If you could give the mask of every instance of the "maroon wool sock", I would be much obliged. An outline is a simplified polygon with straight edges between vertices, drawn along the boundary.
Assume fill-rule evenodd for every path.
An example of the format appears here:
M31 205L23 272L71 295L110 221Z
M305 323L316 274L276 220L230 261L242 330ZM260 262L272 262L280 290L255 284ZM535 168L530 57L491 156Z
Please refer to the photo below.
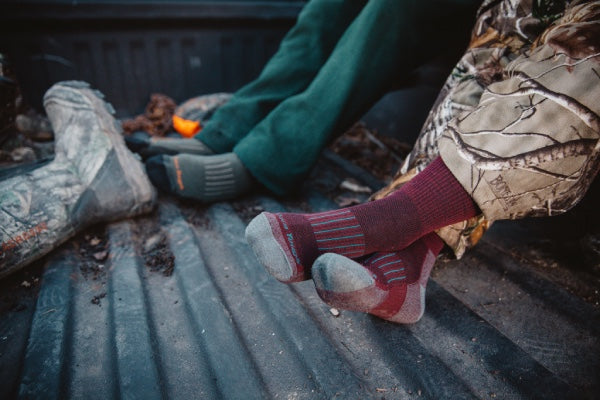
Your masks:
M325 253L334 253L353 258L380 251L393 251L403 249L419 238L437 229L477 215L477 206L439 157L424 170L397 191L385 198L348 208L312 214L278 213L263 213L251 221L246 231L246 236L261 263L278 279L284 282L290 282L308 279L310 266L318 256Z
M436 258L443 246L443 241L434 233L430 233L401 251L385 253L378 252L359 262L336 254L329 253L318 257L312 268L312 275L318 294L330 306L342 309L366 312L397 323L415 323L422 317L425 307L425 292L428 279Z

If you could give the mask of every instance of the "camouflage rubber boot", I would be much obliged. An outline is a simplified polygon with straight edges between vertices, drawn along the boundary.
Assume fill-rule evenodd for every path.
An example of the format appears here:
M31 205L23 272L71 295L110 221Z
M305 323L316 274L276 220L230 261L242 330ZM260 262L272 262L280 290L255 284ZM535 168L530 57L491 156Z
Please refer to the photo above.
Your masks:
M113 108L102 100L102 94L89 88L85 82L69 81L55 84L45 95L44 104L55 134L55 157L53 161L30 172L9 178L0 184L0 277L19 269L57 247L85 227L93 223L128 217L150 211L154 206L156 194L144 171L142 164L127 150L120 132L120 127L112 116Z

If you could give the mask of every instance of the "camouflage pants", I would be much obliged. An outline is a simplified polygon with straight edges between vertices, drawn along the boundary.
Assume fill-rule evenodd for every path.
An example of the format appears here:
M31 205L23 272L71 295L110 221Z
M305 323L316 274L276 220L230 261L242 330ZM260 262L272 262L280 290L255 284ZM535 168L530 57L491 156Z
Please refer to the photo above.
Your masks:
M470 46L453 71L429 116L413 150L392 183L373 197L380 198L392 192L427 166L435 157L440 156L481 209L483 215L437 231L458 257L478 241L493 220L556 215L569 210L584 196L600 166L600 2L574 1L558 10L556 2L504 0L498 4L487 0L479 11Z

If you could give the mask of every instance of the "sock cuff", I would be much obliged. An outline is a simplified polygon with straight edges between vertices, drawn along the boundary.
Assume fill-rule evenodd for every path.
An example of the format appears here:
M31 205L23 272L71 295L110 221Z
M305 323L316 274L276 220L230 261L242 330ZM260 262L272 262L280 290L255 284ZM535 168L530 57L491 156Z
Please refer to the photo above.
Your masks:
M356 206L350 208L357 218L367 237L371 238L365 250L366 253L373 252L375 248L380 251L392 251L403 248L407 246L422 235L423 227L419 218L417 217L418 211L410 197L400 191L398 191L389 196L374 202L369 202Z
M254 179L238 156L234 152L222 154L222 156L229 161L233 169L233 172L236 180L236 184L245 191L253 185Z
M462 221L477 215L478 211L477 207L473 200L443 162L438 156L430 165L404 186L400 189L409 197L417 210L422 226L429 232L442 227Z

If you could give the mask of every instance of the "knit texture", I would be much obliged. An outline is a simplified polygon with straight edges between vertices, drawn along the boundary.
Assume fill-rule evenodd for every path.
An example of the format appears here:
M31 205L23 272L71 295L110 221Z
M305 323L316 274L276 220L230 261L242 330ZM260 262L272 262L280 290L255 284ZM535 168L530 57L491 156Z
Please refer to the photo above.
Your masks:
M152 182L161 189L181 197L194 199L206 202L211 202L232 199L248 191L252 186L253 182L250 175L234 153L206 156L187 154L180 154L175 156L161 155L149 158L146 164L146 168Z
M477 207L439 157L411 181L386 198L352 207L338 210L312 214L278 213L263 213L259 219L251 222L247 230L247 237L254 246L256 255L272 274L285 282L291 282L310 278L310 268L317 257L325 253L334 253L352 258L356 258L379 251L391 252L405 248L416 240L438 228L464 220L477 215ZM269 245L260 242L269 241Z
M377 252L367 257L359 262L336 254L329 253L317 258L312 269L312 275L318 294L329 305L338 308L356 311L367 312L387 320L399 323L415 323L422 317L425 307L425 292L428 279L436 258L443 246L443 241L434 233L430 233L403 250L389 253Z

